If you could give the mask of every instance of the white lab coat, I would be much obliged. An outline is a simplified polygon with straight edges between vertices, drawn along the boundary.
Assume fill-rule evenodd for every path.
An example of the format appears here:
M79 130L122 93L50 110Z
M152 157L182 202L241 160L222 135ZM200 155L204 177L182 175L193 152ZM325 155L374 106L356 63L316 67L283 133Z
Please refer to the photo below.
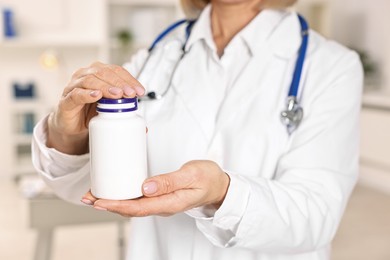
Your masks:
M149 172L154 175L176 170L187 161L198 159L214 160L230 175L231 181L226 198L220 209L215 212L200 208L170 217L133 218L128 253L128 260L190 260L225 260L328 259L331 240L335 234L347 201L358 175L358 123L362 83L362 73L360 61L355 53L310 31L309 48L303 72L300 96L301 104L304 109L304 118L298 129L290 135L280 120L279 114L285 107L286 97L301 40L299 22L295 13L268 10L261 12L229 45L220 61L216 55L210 29L210 5L202 14L194 28L186 48L188 52L176 72L167 95L162 100L140 103L149 129L148 140ZM45 119L35 129L33 147L34 164L46 182L64 199L77 202L89 188L89 174L88 155L78 156L65 155L45 146L46 136ZM178 54L176 40L168 40L159 46L139 79L147 89L163 92ZM145 59L145 53L140 52L126 67L136 76Z

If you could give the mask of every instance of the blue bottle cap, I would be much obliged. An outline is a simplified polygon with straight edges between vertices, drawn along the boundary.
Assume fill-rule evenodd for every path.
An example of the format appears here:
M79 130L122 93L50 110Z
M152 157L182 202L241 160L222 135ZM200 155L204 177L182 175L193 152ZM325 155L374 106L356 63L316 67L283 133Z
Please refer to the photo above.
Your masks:
M128 112L135 111L138 109L138 102L137 98L127 98L117 99L101 98L97 103L97 112L116 113Z

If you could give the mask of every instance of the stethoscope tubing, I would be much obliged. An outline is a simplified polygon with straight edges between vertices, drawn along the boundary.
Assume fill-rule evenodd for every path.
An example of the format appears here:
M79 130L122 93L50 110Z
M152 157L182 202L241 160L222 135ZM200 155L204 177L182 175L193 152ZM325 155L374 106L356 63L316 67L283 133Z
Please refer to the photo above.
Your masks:
M309 38L309 26L305 19L298 13L298 17L301 28L301 34L302 40L295 66L286 102L286 109L280 113L282 123L286 125L289 133L295 130L301 122L303 115L303 110L298 101L298 95L304 63L306 56ZM148 98L139 98L143 101L151 101L163 98L171 87L172 81L176 71L180 63L187 53L186 46L190 36L192 28L196 20L191 20L183 19L174 23L157 36L151 45L148 50L148 55L139 72L137 78L139 78L149 61L156 46L170 33L183 24L188 23L185 30L186 34L185 42L182 45L182 54L174 66L173 71L170 77L169 82L163 93L159 94L155 92L148 92L146 96Z
M177 28L181 25L188 22L188 20L186 19L182 19L176 22L171 25L158 35L151 45L148 49L148 52L151 53L157 45L160 42L171 32Z
M186 27L186 38L185 43L184 43L182 48L184 52L185 47L190 35L192 28L192 27L196 21L197 20L180 19L182 20L180 20L176 22L171 25L158 35L151 45L148 49L148 52L151 53L157 45L160 42L170 33L180 26L185 23L188 23Z
M293 75L293 77L289 90L288 96L291 97L297 97L301 78L302 72L307 50L309 34L308 32L309 28L308 24L304 18L300 15L298 13L298 17L301 25L301 30L302 42L300 48L298 57L296 63Z

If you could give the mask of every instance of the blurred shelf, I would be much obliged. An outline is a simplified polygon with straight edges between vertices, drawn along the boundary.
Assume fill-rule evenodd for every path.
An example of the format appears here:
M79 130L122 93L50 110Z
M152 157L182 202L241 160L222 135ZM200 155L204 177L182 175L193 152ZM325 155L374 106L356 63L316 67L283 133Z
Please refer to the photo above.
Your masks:
M132 43L128 45L130 46L125 46L125 48L127 48L131 51L137 50L143 48L148 48L150 44L150 42L145 42L143 43L139 42L135 42L137 43ZM110 41L110 49L114 50L123 48L123 47L120 41L116 38L111 38Z
M18 145L30 145L31 143L32 137L32 133L21 133L14 135L13 140L15 144L15 146Z
M390 112L390 93L382 91L368 91L364 93L363 94L362 103L364 108L376 109Z
M40 107L36 105L39 104L39 100L38 102L37 99L33 98L15 98L14 100L13 98L13 103L11 104L13 112L31 112L39 110L40 108Z
M148 7L146 6L156 7L160 6L162 7L173 6L177 6L179 2L178 0L162 0L164 1L158 0L109 0L109 4L112 5L117 5L136 6L143 6Z
M165 28L180 17L182 17L179 0L107 0L109 22L108 23L108 36L107 45L109 54L110 62L114 64L122 64L129 61L132 54L136 53L139 49L148 48L158 34ZM128 30L132 36L131 46L123 46L117 37L118 33L123 30Z
M102 40L94 39L84 39L78 35L67 35L69 36L53 37L26 38L3 39L0 43L0 48L28 48L49 47L53 46L58 47L94 47L98 48L102 46Z
M29 174L36 173L36 171L32 164L31 162L31 164L24 162L24 163L19 165L13 169L13 174L19 176L24 176Z

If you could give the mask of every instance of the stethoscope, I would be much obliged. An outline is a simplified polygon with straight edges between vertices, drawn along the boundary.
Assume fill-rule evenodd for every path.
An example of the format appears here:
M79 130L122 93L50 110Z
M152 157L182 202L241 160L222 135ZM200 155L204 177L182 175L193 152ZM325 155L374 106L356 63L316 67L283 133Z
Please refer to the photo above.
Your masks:
M303 117L303 110L298 101L298 94L302 71L307 49L309 27L307 21L302 16L298 14L299 21L301 26L301 34L302 40L295 66L295 67L286 102L286 109L281 112L280 117L283 124L286 125L287 129L290 133L298 127ZM172 81L179 64L186 54L185 47L190 36L191 30L196 20L190 20L184 19L178 21L171 25L160 34L156 38L148 49L148 55L136 78L139 78L143 72L158 43L162 41L167 35L183 24L187 24L185 30L186 36L181 48L182 52L174 67L167 85L165 89L162 93L157 93L153 91L149 92L144 96L140 98L140 101L150 101L162 99L167 93L171 87Z

